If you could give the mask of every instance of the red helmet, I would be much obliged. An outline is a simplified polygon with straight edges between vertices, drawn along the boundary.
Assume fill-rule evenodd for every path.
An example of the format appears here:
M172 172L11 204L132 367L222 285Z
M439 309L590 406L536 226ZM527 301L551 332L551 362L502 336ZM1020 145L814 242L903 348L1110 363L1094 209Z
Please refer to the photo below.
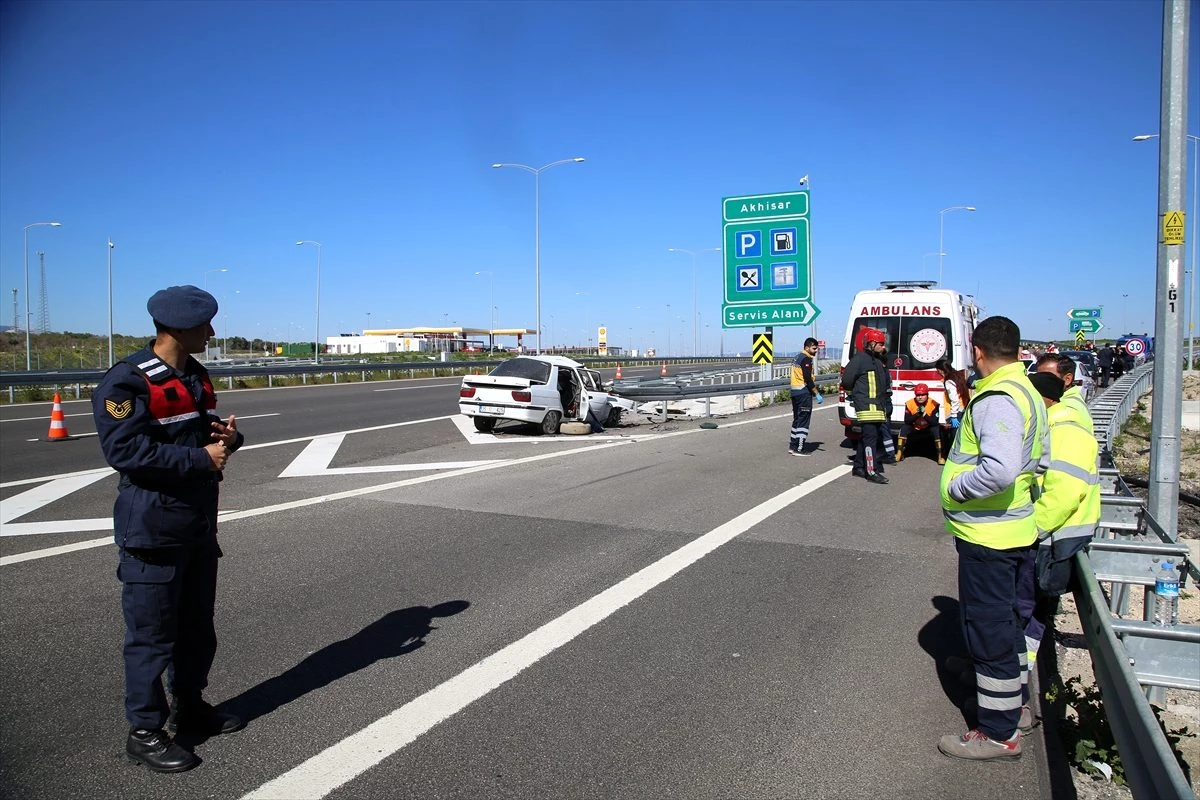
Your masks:
M929 388L927 384L923 383L920 383L915 386L914 391L914 395L929 395Z
M865 328L863 331L862 340L864 345L874 342L882 344L886 342L886 336L884 331L880 329L870 328Z

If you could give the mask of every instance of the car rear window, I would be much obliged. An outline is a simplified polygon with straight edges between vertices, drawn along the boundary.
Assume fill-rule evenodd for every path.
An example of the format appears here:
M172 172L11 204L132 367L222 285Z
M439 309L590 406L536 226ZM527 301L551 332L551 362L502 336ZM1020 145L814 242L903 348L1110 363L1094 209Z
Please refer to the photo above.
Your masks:
M515 377L528 379L536 383L546 384L549 380L550 372L550 365L545 362L527 358L516 358L504 362L491 371L491 375L506 377Z
M888 316L884 317L860 317L855 320L851 338L851 355L858 350L859 332L864 328L877 328L885 331L889 367L907 370L932 368L937 359L952 354L953 342L951 320L947 318L918 316Z

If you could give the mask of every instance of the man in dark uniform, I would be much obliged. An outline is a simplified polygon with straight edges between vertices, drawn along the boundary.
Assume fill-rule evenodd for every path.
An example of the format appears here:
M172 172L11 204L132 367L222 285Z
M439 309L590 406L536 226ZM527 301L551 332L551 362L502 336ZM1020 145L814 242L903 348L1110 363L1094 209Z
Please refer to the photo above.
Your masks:
M1106 345L1100 349L1097 355L1097 359L1100 370L1099 388L1107 388L1113 371L1114 353L1112 348Z
M884 391L887 381L887 370L877 353L885 348L886 335L883 330L867 328L862 331L862 348L851 357L844 370L841 383L854 407L857 423L862 431L855 457L853 474L878 484L885 484L889 481L883 474L881 445L882 441L881 426L886 424Z
M818 390L813 377L814 365L814 358L819 349L819 343L815 338L809 337L804 341L803 348L796 356L790 372L790 387L793 415L789 439L789 453L794 456L807 456L811 453L805 450L806 441L809 434L814 398L818 404L823 403L823 396Z
M93 394L93 412L105 460L121 474L114 510L114 533L119 552L118 577L122 584L122 608L126 626L124 645L126 717L131 725L125 748L130 760L158 772L182 772L200 764L199 758L173 741L164 728L212 735L240 730L244 722L207 704L202 697L217 645L213 620L219 548L217 538L218 485L230 454L244 442L232 414L226 424L215 414L216 396L205 368L188 354L203 351L214 332L210 324L218 309L214 296L194 286L175 286L155 292L146 305L156 327L156 338L145 348L111 367ZM170 707L160 678L167 671L174 708Z

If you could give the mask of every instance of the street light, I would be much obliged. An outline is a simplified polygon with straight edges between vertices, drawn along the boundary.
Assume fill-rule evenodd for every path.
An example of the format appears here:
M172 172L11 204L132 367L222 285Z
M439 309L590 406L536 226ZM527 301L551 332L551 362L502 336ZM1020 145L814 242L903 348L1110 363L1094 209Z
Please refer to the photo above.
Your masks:
M1193 328L1193 310L1195 295L1197 252L1197 230L1196 226L1197 208L1197 172L1200 172L1200 160L1197 159L1200 136L1187 134L1186 139L1192 142L1192 194L1190 215L1191 223L1191 254L1186 266L1185 275L1191 275L1188 279L1188 295L1186 321L1186 326L1188 333L1188 358L1186 370L1194 369L1194 348L1195 340ZM1133 137L1133 141L1138 142L1158 138L1159 134L1144 134Z
M940 252L931 253L923 254L922 259L922 270L921 277L924 281L926 273L925 270L926 259L931 256L944 256L944 253Z
M112 251L115 245L111 239L107 239L107 269L108 285L107 294L108 316L108 365L110 369L114 364L113 324L112 305Z
M584 302L585 310L585 334L587 334L587 341L590 342L590 308L589 301L585 298ZM589 293L585 291L577 291L574 293L576 297L582 296L586 298Z
M670 304L666 304L667 316L666 351L665 349L664 357L670 357L670 331L671 315Z
M692 270L693 274L692 289L693 309L692 316L693 338L693 356L698 355L698 322L697 299L697 284L696 257L698 252L720 252L722 248L716 247L711 248L703 248L697 251L679 248L668 248L668 252L679 252L691 255L692 259Z
M938 286L942 286L944 249L944 215L949 212L960 210L973 212L977 209L973 206L955 206L943 209L939 213L939 248L938 252L939 260L939 273Z
M493 303L494 277L492 271L489 270L475 271L475 276L486 274L489 278L489 348L494 347L494 313L495 309Z
M50 222L38 222L24 226L24 275L26 311L25 315L26 365L27 372L32 369L30 329L31 325L28 255L28 228L43 226L60 227L62 223L55 221Z
M536 168L524 164L508 163L492 163L492 168L511 167L521 169L534 174L535 178L535 292L536 334L537 338L536 347L537 354L541 354L540 339L541 335L540 292L540 176L541 172L562 164L581 163L585 161L583 156L559 160Z
M219 268L215 269L204 271L203 282L203 286L205 291L207 292L208 275L212 273L223 273L228 272L228 268Z
M319 321L320 299L320 267L322 244L318 242L310 240L302 240L296 242L296 246L305 245L311 245L315 246L317 251L316 266L316 298L314 332L314 363L319 365Z
M1122 334L1127 331L1127 327L1126 300L1129 295L1128 293L1124 293L1121 295L1123 300L1122 307Z

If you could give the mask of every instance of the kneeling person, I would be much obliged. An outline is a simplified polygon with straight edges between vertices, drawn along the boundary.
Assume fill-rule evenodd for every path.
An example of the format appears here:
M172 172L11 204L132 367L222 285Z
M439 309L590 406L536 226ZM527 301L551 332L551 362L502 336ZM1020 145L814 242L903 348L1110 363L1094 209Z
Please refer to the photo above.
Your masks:
M903 459L908 440L914 436L928 436L934 443L938 464L945 464L942 446L942 441L938 422L940 405L929 397L929 387L922 382L914 388L914 398L906 402L904 423L901 428L897 444L896 462Z

